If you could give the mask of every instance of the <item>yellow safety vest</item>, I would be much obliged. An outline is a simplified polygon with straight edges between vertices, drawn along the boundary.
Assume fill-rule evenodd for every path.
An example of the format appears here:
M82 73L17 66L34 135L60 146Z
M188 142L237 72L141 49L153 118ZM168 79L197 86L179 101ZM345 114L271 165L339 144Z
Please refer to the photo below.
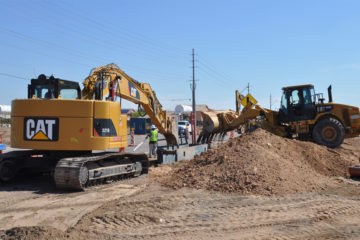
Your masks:
M158 133L157 130L150 130L150 141L153 142L157 142Z

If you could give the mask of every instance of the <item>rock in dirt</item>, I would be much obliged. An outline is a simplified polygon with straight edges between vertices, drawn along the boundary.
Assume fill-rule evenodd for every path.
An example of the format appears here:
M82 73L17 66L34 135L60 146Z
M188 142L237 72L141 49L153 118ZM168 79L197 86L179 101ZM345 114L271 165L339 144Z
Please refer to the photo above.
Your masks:
M61 231L54 228L48 227L41 227L36 226L32 227L16 227L8 230L0 231L0 239L7 240L15 240L22 239L31 240L38 239L36 240L58 239L70 239L65 233Z
M347 177L347 168L357 162L358 155L344 148L332 149L312 143L279 137L262 129L252 132L231 140L215 149L210 150L185 163L177 163L180 167L175 167L167 174L161 177L157 175L154 179L163 185L174 188L186 187L231 193L236 192L247 194L258 194L262 195L283 194L321 190L329 186L336 186L336 182L333 176Z

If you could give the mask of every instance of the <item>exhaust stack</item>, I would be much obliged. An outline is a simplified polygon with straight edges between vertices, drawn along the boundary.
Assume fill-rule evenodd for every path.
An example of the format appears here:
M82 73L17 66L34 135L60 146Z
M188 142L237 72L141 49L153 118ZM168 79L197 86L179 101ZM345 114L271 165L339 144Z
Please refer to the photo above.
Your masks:
M331 84L328 88L328 95L329 103L332 102L333 102L332 95L332 88Z

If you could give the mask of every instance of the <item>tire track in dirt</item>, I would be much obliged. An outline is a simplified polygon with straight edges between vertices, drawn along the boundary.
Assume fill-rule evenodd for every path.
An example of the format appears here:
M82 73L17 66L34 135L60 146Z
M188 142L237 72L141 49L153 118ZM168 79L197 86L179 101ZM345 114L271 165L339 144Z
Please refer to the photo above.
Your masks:
M100 206L104 203L121 197L134 194L142 189L146 186L136 186L119 183L118 184L108 185L90 189L84 192L72 193L63 192L36 194L30 190L12 191L6 191L0 188L0 190L7 193L0 195L0 229L7 229L15 226L19 227L30 226L38 226L53 227L65 231L77 223L79 219L87 213L92 211Z
M105 206L85 218L74 228L75 233L85 225L96 233L101 233L115 238L126 239L140 238L151 239L187 239L193 235L199 239L216 238L221 239L225 237L238 239L241 235L241 239L301 239L334 234L343 238L359 233L360 221L358 224L339 226L340 231L332 223L348 217L360 220L360 217L355 216L360 214L359 198L346 198L342 196L311 193L271 197L253 196L245 196L234 194L225 194L211 193L195 190L186 190L172 191L149 188L146 192L137 195L135 199L128 199Z

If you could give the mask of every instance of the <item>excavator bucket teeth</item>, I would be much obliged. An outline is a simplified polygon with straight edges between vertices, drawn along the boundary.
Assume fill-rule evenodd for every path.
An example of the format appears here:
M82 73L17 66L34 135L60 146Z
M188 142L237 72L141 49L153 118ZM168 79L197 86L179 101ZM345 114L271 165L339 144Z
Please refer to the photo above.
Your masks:
M166 133L168 134L164 134L166 141L168 146L178 146L178 141L174 134L170 133Z

